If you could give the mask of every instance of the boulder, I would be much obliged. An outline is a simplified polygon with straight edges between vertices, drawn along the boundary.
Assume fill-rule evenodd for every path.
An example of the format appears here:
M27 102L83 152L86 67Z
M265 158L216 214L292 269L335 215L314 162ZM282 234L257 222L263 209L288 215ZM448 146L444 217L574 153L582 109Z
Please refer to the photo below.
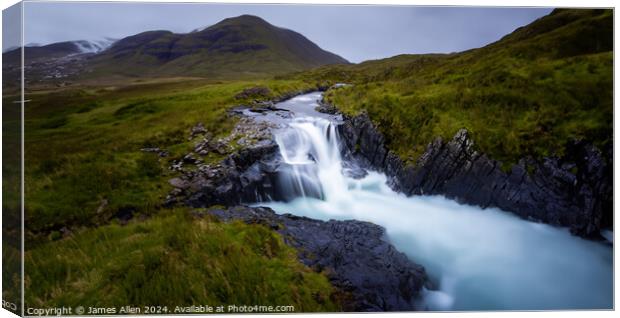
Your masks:
M286 244L297 249L300 261L317 272L325 272L332 284L342 292L349 294L351 298L345 305L345 311L407 311L416 310L421 296L422 288L427 285L428 279L423 267L413 262L383 239L386 231L381 227L371 223L351 220L343 221L331 220L327 222L288 214L278 215L268 208L238 206L225 209L213 209L206 212L224 221L240 220L249 224L260 224L275 230L282 235Z

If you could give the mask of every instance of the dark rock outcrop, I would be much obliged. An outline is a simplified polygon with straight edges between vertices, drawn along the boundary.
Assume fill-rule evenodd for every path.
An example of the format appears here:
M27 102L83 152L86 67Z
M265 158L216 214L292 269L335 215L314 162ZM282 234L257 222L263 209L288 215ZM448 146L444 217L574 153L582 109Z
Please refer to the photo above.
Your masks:
M275 142L268 140L264 140L228 155L223 161L217 164L198 164L197 170L183 171L181 176L171 179L170 183L175 189L171 192L166 201L167 205L182 202L193 207L206 207L219 204L228 205L234 205L244 202L254 202L261 201L269 196L276 196L273 186L275 182L276 168L273 163L275 154L278 148Z
M473 142L465 129L460 130L451 141L446 142L439 138L429 144L425 152L414 165L407 165L395 154L387 150L383 136L373 124L366 113L347 119L339 128L339 132L344 141L345 154L366 166L386 173L390 178L390 186L408 195L419 194L440 194L463 203L487 207L495 207L512 212L524 218L551 224L570 227L572 233L584 237L598 237L600 229L613 226L613 199L611 150L604 154L594 146L582 141L569 142L564 157L549 157L539 161L529 158L523 159L508 172L502 171L500 163L475 150Z
M279 215L267 208L253 208L238 206L226 210L212 209L207 212L224 221L239 220L252 224L261 224L277 231L284 237L285 243L299 251L298 256L301 262L318 272L325 272L333 285L352 297L351 302L346 303L345 311L397 311L414 310L422 288L427 283L427 277L423 267L414 263L384 240L385 230L381 227L370 223L350 220L346 221L331 220L326 222L288 214Z
M339 111L335 106L329 103L322 99L318 101L318 106L314 109L319 112L333 115L338 113Z

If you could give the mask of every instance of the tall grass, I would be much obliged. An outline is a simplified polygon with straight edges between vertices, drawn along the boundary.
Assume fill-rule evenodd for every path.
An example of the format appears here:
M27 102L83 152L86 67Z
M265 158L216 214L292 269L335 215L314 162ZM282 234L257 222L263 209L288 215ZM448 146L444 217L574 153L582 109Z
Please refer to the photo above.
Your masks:
M125 226L113 224L83 231L70 237L32 249L26 253L26 304L33 307L64 306L169 306L171 311L175 306L208 305L294 305L297 311L334 311L339 309L332 299L334 291L325 276L315 272L298 263L295 250L285 245L279 235L261 225L248 225L241 223L221 223L208 219L194 219L184 209L168 212L143 222L136 221Z

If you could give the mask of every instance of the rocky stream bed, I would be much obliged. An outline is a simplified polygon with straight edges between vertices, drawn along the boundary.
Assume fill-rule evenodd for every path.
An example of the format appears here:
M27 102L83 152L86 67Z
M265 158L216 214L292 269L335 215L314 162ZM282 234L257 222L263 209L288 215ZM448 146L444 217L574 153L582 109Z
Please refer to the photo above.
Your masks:
M278 126L267 121L259 121L247 116L247 111L258 113L275 112L286 118L286 110L277 108L273 102L262 102L249 106L242 106L231 110L231 116L241 116L239 122L229 137L214 141L200 123L190 131L190 138L196 140L195 150L173 163L170 168L180 174L169 182L175 188L166 199L166 205L182 204L197 208L220 205L226 208L208 209L209 213L225 221L237 220L265 225L280 233L287 244L299 250L299 260L317 271L325 271L335 287L350 294L351 300L345 309L352 311L385 311L425 309L419 302L423 289L433 287L423 268L395 249L385 238L385 229L371 223L351 220L339 221L322 221L288 214L278 215L268 208L250 207L244 204L265 201L280 201L285 199L276 184L278 168L282 163L271 131ZM577 141L570 143L564 157L551 157L538 161L526 157L508 172L502 171L500 163L475 150L474 143L465 129L460 130L449 142L438 138L429 144L424 154L413 164L407 164L387 148L382 135L365 113L354 117L343 116L337 131L343 142L341 153L348 162L356 162L356 171L362 177L367 169L386 173L391 188L407 195L438 194L459 202L483 207L497 207L527 219L570 228L573 234L590 238L599 238L600 230L612 227L612 173L611 149L601 151L588 143ZM204 164L200 158L211 151L227 156L218 164ZM332 114L339 114L334 106L322 104L317 110ZM239 144L238 150L232 151L226 146L234 141ZM196 169L185 169L186 164L193 165Z

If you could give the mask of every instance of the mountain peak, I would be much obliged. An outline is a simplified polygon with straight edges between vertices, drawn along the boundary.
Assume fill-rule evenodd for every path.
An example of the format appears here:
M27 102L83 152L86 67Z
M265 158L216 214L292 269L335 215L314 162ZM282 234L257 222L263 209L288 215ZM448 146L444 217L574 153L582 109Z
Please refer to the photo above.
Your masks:
M266 25L271 26L271 24L265 20L260 17L252 15L246 14L235 17L227 18L223 20L216 24L216 25L227 24L232 24L253 25Z
M262 27L274 27L270 23L266 21L262 18L254 15L244 14L236 17L227 18L213 25L207 29L220 27L227 26L241 26Z

